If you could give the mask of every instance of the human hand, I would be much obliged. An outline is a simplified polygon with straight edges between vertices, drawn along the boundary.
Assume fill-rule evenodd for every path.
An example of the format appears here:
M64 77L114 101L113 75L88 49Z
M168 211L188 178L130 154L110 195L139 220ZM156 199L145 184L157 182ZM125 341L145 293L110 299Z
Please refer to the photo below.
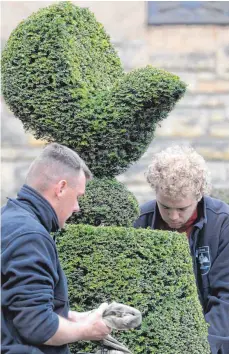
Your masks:
M98 309L89 312L89 313L81 323L82 324L82 328L83 340L101 340L111 333L111 328L106 325L102 318L102 314L103 314L108 305L107 303L102 303Z

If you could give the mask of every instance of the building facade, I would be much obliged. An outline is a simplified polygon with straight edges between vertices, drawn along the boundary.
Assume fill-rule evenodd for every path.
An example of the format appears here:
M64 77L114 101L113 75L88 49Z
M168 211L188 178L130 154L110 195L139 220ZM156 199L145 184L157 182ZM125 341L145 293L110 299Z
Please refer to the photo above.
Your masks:
M212 180L214 188L229 188L229 11L229 2L200 2L184 2L174 1L170 2L120 1L72 1L76 5L89 8L104 26L118 52L126 72L150 64L177 74L188 86L187 93L171 113L156 130L155 138L142 158L117 178L128 186L141 203L149 199L153 194L144 177L144 172L149 164L153 152L158 151L172 144L190 144L206 158L212 174ZM7 197L15 196L18 189L24 181L24 177L31 162L42 148L43 142L35 140L31 134L25 133L21 122L14 117L2 99L2 180L1 203L5 203ZM11 32L21 21L40 8L55 3L52 1L6 1L1 3L1 42L3 47Z

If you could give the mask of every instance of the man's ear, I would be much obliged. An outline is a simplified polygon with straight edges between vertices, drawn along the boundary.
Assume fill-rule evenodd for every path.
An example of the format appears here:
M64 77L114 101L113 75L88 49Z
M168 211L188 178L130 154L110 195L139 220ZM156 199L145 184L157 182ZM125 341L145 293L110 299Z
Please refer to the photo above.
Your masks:
M58 198L60 198L62 196L66 189L67 185L67 181L65 180L60 180L55 186L55 193Z

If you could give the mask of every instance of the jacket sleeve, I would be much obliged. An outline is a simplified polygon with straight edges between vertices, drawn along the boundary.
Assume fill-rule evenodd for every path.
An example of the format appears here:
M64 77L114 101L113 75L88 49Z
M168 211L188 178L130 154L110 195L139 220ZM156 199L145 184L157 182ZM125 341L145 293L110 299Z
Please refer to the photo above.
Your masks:
M31 233L18 237L9 244L6 249L2 251L2 270L3 278L2 295L4 299L3 303L8 305L8 314L14 325L21 337L25 339L28 344L39 345L45 342L54 335L58 328L59 320L57 314L53 312L54 287L58 279L57 266L57 258L55 246L47 236L35 233Z
M145 217L143 216L139 216L139 217L138 219L134 221L133 226L135 228L146 228L147 226L145 220L144 221Z
M229 354L229 220L227 220L226 224L222 227L218 253L217 257L212 265L211 271L209 274L209 279L211 288L211 292L209 297L205 314L206 321L209 323L209 342L211 346L212 354Z

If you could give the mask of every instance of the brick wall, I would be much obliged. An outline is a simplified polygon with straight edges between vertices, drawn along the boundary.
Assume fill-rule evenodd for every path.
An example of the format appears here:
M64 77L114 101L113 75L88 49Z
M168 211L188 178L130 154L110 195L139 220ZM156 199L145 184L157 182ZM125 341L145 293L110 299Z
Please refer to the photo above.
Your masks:
M155 138L144 156L124 174L117 178L122 181L134 192L140 203L149 199L152 192L144 180L144 172L150 162L152 153L175 143L191 144L207 159L209 167L212 173L213 186L223 188L228 188L229 174L229 26L210 25L206 26L187 26L183 25L175 26L147 26L147 7L145 1L95 1L73 1L76 5L85 6L95 13L98 20L103 24L118 52L126 72L150 64L170 71L180 76L189 86L186 94L166 120L156 130ZM19 187L23 182L26 172L31 161L41 149L42 143L34 140L30 134L24 132L22 125L19 120L13 117L3 102L2 109L2 201L4 204L6 196L14 196ZM1 38L3 45L19 22L41 7L47 6L54 2L48 1L21 1L1 2L2 13Z

